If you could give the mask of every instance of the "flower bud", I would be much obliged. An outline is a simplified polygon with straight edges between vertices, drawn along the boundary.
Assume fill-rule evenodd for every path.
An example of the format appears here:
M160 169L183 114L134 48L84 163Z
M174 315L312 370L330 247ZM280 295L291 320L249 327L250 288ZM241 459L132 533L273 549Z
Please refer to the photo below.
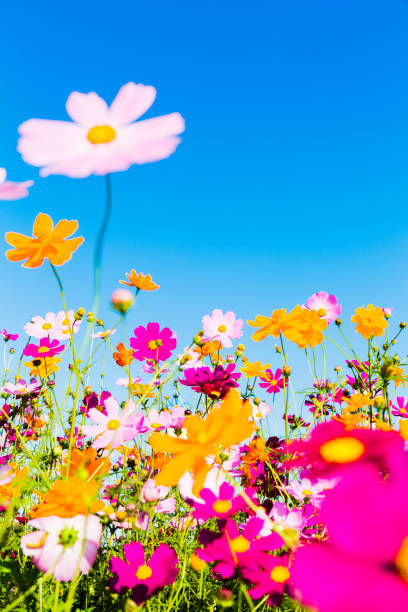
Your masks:
M113 309L120 313L124 314L131 308L134 303L135 299L133 294L127 289L117 289L112 293L111 298L111 302Z
M401 329L404 329L406 327L406 323L405 322L401 322L399 325Z
M282 376L286 378L288 378L291 374L291 367L289 366L284 366L282 369Z
M103 325L104 325L102 320L98 318L97 320L96 318L96 324L99 326L103 327Z
M240 344L238 345L237 346L237 350L243 352L245 351L245 345L241 344Z
M340 372L341 370L341 366L337 365L335 366L333 367L335 368L333 368L335 372Z
M282 354L280 353L282 352L280 347L277 345L275 345L275 350L278 354Z
M88 322L92 323L93 322L95 321L95 317L94 313L90 312L87 313L87 318Z
M204 345L205 341L203 341L204 331L202 330L195 335L193 340L196 345L201 347L202 346Z
M381 410L385 408L385 400L383 396L379 396L374 398L374 405L376 409Z
M340 327L342 324L342 320L339 318L338 317L335 321L336 326Z
M253 402L255 405L259 405L261 400L259 398L255 397L253 400Z

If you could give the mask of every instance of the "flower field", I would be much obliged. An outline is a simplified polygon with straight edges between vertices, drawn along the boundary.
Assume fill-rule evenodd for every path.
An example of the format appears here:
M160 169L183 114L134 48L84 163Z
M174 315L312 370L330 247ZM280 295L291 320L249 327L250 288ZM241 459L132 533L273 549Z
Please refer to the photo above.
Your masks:
M32 236L25 236L14 226L5 234L7 266L19 262L33 274L43 265L49 268L50 288L61 301L58 312L36 313L18 329L3 329L4 360L0 409L0 610L8 611L219 611L314 610L322 612L402 612L408 610L408 458L406 448L408 432L407 362L397 354L398 342L407 325L393 319L391 307L369 304L345 313L337 297L322 290L267 314L259 314L255 303L251 321L216 306L208 314L197 313L202 325L187 331L190 341L185 347L163 317L125 332L124 323L141 297L154 301L160 281L137 268L125 271L110 299L117 320L107 328L100 314L103 245L107 237L112 199L111 174L138 164L160 161L175 153L185 124L179 112L141 120L157 95L153 87L129 83L123 86L110 106L95 93L71 93L65 106L72 121L31 119L20 125L19 153L26 162L39 168L41 176L60 174L74 179L100 174L106 186L106 210L102 214L94 253L93 304L77 307L64 292L64 265L80 256L83 239L77 220L56 220L44 212L33 215ZM28 198L33 181L12 182L0 168L0 200ZM310 376L308 389L296 390L290 354L295 350L304 355L304 368ZM252 350L268 344L270 364L248 359L241 339L245 331L251 335ZM107 385L98 360L102 353L116 373L116 384ZM342 319L353 322L354 338L344 334ZM330 346L338 361L328 364L325 349Z

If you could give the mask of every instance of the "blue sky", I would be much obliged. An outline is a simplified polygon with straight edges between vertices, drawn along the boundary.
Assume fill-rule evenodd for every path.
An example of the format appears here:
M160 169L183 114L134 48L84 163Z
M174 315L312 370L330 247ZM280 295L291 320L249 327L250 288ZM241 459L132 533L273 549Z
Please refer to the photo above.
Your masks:
M0 165L7 168L10 180L36 180L29 199L0 205L0 229L30 233L37 212L48 212L54 218L78 218L86 243L61 271L70 307L91 307L91 255L104 200L104 178L74 180L59 176L41 179L37 170L25 164L16 152L17 126L30 117L66 119L64 103L71 90L96 91L110 102L121 85L131 80L156 86L159 95L147 117L177 111L186 118L186 131L177 153L167 160L113 175L114 210L105 248L103 276L104 317L108 325L115 320L108 306L108 296L130 268L152 273L161 286L159 293L142 296L128 327L154 319L177 330L182 347L199 327L202 316L214 308L231 309L244 319L303 302L316 290L334 292L343 305L345 321L357 305L370 303L394 306L397 321L405 317L408 293L406 276L408 106L407 47L408 3L402 0L392 2L339 0L232 2L228 1L116 3L72 1L63 12L54 2L26 2L3 6L0 130ZM2 258L0 272L3 282L2 325L19 332L32 315L59 309L58 293L48 268L28 272ZM257 346L250 342L247 328L244 338L252 356L275 361L270 343Z

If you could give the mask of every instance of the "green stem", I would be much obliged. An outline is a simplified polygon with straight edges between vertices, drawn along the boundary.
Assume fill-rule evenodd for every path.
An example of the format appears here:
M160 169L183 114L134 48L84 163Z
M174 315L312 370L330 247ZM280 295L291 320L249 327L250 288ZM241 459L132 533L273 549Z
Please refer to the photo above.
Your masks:
M105 211L98 235L94 253L94 299L92 311L96 318L100 301L101 266L102 262L103 249L105 236L111 213L112 207L112 193L110 176L108 173L105 177L106 185L106 200Z

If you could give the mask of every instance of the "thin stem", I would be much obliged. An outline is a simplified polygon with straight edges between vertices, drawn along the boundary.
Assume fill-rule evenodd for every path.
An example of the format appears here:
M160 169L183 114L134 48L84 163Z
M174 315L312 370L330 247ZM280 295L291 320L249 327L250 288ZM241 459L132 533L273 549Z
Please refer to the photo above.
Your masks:
M105 177L106 191L106 200L104 216L102 220L95 247L94 254L94 298L92 311L96 317L99 306L100 300L101 269L104 241L105 236L111 213L112 207L112 193L110 176L108 173Z

